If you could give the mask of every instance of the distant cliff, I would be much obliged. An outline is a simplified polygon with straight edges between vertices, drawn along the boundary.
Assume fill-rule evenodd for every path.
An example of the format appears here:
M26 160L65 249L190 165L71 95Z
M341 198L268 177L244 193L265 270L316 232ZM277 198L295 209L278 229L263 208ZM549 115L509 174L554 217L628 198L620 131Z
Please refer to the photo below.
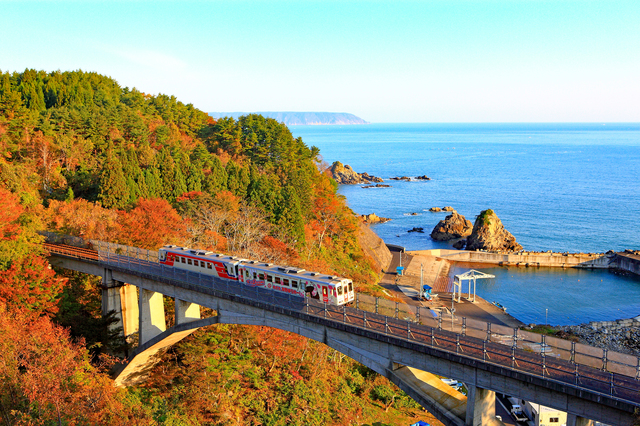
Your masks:
M287 125L340 125L363 124L369 124L368 122L352 114L346 113L316 112L256 112L256 114L260 114L268 118L272 118ZM236 119L241 116L249 114L249 112L210 112L209 115L214 118L229 117Z

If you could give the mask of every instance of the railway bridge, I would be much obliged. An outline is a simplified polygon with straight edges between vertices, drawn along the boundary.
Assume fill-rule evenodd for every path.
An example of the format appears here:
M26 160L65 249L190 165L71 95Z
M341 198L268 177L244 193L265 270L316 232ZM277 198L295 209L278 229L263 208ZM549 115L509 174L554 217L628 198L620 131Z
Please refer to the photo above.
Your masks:
M115 383L120 386L132 385L143 379L159 351L180 340L200 327L220 323L269 326L298 334L323 343L363 364L389 379L446 425L501 425L495 417L495 392L501 393L568 412L568 425L589 425L596 421L612 425L631 425L640 406L640 359L591 348L578 348L572 343L551 342L528 343L519 330L513 328L510 335L486 323L483 330L464 320L451 318L450 331L445 328L441 317L437 319L418 307L401 307L397 304L386 315L378 301L368 305L359 299L353 307L328 306L316 300L283 294L206 275L166 267L157 262L157 253L138 249L93 241L94 251L60 244L47 244L51 265L103 277L103 312L115 311L125 335L138 334L138 346L116 374ZM175 327L166 329L163 295L175 298ZM467 384L467 397L444 385L435 375L455 379ZM201 319L200 306L216 310L217 316Z

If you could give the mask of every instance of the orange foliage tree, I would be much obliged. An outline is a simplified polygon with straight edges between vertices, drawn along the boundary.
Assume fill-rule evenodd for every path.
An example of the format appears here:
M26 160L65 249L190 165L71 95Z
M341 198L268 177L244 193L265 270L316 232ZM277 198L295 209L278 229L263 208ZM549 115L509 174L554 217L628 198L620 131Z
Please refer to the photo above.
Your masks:
M72 201L60 201L52 200L48 208L45 213L45 219L48 229L58 231L64 234L72 235L87 239L92 239L108 241L115 241L120 233L119 217L116 211L103 208L99 203L94 203L81 199L76 199Z
M55 277L55 272L51 269L46 260L38 256L24 257L13 261L10 267L0 274L0 301L17 310L25 309L35 314L55 314L58 309L57 304L58 298L67 279Z
M0 188L0 302L8 304L11 308L30 311L35 314L53 314L57 311L56 302L66 280L57 278L45 259L40 256L41 247L37 244L40 240L33 230L34 217L20 203L17 196L4 189Z
M156 249L165 244L182 242L186 237L186 226L182 218L172 206L165 199L139 199L135 208L128 212L121 212L120 222L122 227L122 232L120 240L122 243L137 247L151 249Z
M77 425L84 424L127 424L127 410L120 401L122 392L114 388L108 376L90 365L88 353L81 343L71 343L67 330L54 324L46 317L35 318L27 316L23 313L10 312L0 303L0 410L6 424L42 425L51 424Z

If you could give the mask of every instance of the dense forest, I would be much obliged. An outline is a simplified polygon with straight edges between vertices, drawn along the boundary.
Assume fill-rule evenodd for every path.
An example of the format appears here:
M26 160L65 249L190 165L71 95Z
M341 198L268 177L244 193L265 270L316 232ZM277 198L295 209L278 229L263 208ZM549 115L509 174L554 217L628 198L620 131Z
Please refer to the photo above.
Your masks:
M41 248L41 230L153 249L168 243L215 250L350 277L358 290L376 294L377 267L358 244L359 222L336 191L338 185L322 171L320 152L294 137L284 124L258 115L213 120L205 113L168 95L153 96L118 85L113 79L92 72L50 72L27 70L20 73L0 72L0 412L3 424L165 424L170 425L283 424L351 424L408 422L424 412L385 379L317 342L269 328L218 325L195 333L167 352L148 383L129 389L115 389L106 373L124 344L109 325L114 319L101 315L99 278L51 269Z

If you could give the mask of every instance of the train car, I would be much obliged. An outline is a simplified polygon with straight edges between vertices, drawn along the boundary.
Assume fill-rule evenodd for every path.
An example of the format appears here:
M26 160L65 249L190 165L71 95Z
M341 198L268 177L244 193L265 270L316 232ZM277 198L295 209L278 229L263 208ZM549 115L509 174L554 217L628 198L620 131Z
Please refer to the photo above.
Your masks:
M208 251L187 248L171 245L159 249L159 262L163 265L180 269L214 276L243 283L248 286L266 288L270 290L304 297L305 295L331 305L343 305L351 302L355 299L355 295L352 281L348 279L304 270L299 268L278 266L274 264L244 259Z

